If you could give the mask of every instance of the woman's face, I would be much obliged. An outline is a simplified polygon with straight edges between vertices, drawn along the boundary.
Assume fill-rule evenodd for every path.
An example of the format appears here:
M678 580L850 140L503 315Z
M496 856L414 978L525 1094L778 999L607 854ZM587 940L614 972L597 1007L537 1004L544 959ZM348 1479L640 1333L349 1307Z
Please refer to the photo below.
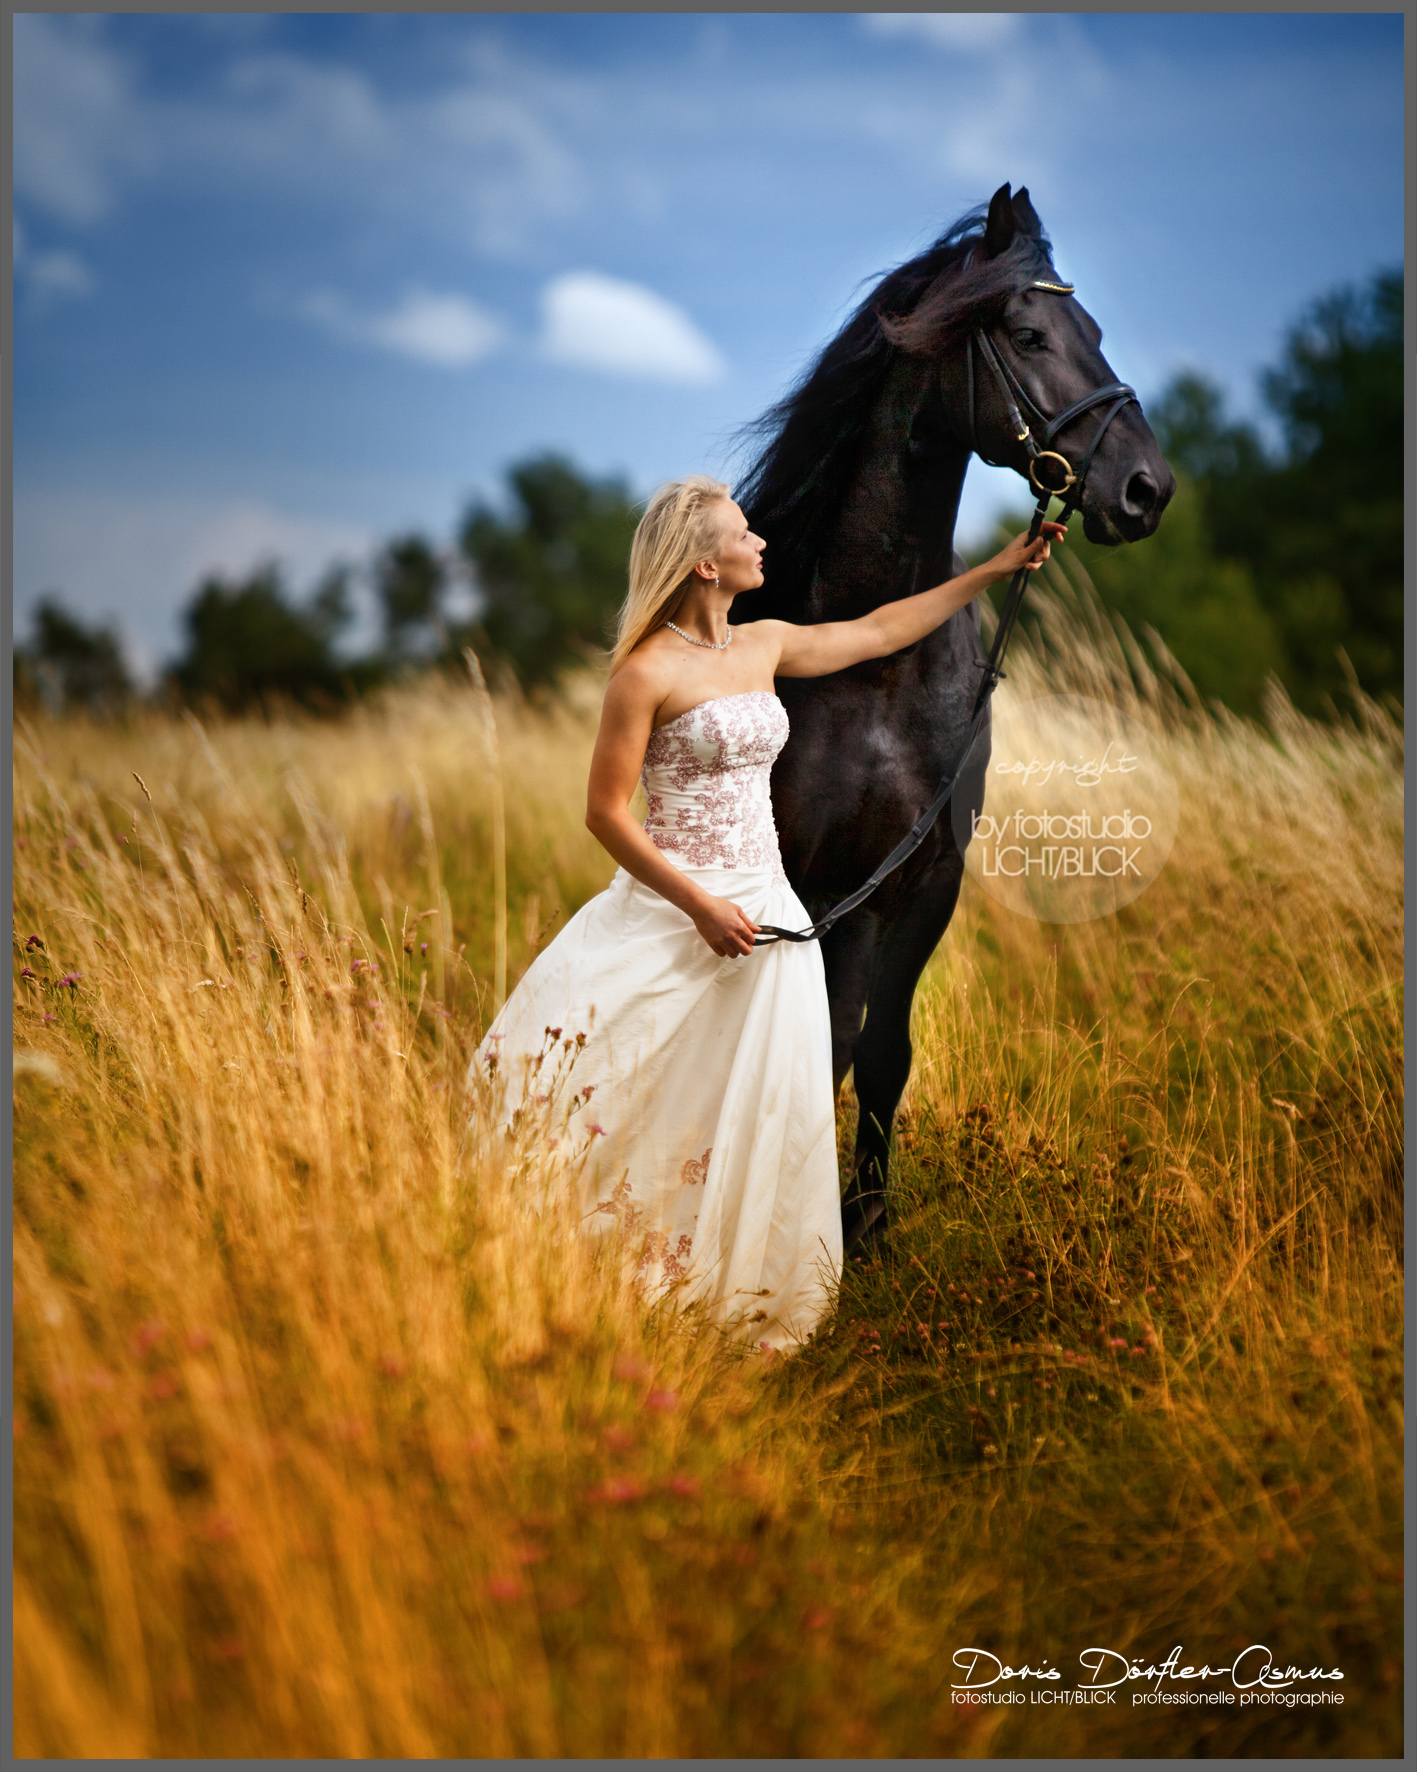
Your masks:
M741 510L735 502L727 499L724 503L724 518L722 539L712 564L717 570L720 589L735 595L741 592L756 588L764 582L761 560L766 543L751 532Z

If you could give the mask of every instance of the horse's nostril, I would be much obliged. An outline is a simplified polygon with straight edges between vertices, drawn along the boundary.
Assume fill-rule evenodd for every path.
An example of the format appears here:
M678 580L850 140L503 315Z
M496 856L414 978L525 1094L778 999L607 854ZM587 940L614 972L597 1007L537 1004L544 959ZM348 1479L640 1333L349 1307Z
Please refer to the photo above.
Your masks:
M1133 474L1127 483L1123 497L1123 507L1129 514L1146 515L1156 506L1159 498L1159 488L1150 475L1143 471Z

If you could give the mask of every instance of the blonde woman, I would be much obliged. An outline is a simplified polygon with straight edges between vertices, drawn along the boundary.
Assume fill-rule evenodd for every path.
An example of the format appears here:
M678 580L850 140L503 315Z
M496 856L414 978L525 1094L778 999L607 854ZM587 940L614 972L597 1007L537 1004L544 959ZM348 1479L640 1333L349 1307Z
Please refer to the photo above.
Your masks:
M810 920L783 873L770 803L769 772L789 733L786 712L772 690L776 676L821 676L900 649L924 637L989 585L1048 558L1048 539L1019 536L995 558L953 580L850 621L802 627L773 619L729 627L733 598L763 583L763 548L724 484L698 474L662 487L650 501L632 543L630 573L590 775L586 824L620 867L608 889L582 908L526 972L474 1059L473 1074L496 1083L503 1124L534 1112L547 1144L572 1152L586 1227L625 1230L646 1284L707 1302L713 1319L773 1349L802 1341L830 1307L843 1253L828 1010L822 961L816 943L753 946L761 924L803 928ZM642 827L628 809L641 781L649 807Z

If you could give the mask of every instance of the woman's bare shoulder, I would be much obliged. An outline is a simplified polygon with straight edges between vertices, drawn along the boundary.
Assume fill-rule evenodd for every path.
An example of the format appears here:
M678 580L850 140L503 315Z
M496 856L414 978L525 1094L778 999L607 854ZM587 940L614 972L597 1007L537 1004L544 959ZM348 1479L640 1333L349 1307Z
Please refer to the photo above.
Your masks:
M734 625L735 643L751 649L754 654L762 657L770 674L775 674L785 641L794 631L793 625L774 618L765 618L756 621Z
M652 715L672 688L673 670L667 650L658 643L659 635L652 635L635 648L611 674L606 690L606 705L614 704L627 713L647 708Z

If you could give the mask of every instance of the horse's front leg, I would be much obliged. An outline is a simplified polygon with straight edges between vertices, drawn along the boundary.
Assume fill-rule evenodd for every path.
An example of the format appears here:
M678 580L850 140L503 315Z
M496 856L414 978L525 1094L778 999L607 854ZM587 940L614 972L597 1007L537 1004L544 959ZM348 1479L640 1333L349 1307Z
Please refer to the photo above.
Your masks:
M880 927L878 920L867 910L846 918L824 937L821 944L830 1014L834 1095L838 1094L846 1074L852 1065L855 1046L860 1035ZM827 907L824 903L820 910L813 906L812 914L820 915Z
M887 1180L891 1134L895 1112L909 1075L912 1058L909 1022L916 983L954 913L964 866L952 842L935 867L912 885L912 902L880 932L863 1025L854 1047L853 1066L859 1116L853 1174L843 1199L843 1237L847 1254L883 1235L889 1224Z

